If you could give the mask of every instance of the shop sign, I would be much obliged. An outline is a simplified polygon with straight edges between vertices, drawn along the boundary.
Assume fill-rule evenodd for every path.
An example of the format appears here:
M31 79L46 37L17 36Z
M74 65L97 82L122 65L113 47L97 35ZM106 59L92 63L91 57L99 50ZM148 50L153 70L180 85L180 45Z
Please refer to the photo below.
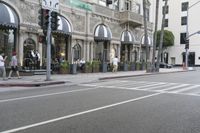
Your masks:
M70 5L74 7L80 8L88 11L92 11L92 8L90 4L83 2L79 0L70 0Z

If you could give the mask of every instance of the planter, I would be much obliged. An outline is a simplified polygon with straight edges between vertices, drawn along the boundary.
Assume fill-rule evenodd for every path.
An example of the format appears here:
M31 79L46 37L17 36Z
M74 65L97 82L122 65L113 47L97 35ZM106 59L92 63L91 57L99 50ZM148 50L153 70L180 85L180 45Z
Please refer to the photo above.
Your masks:
M103 73L107 72L107 67L108 67L107 63L102 63L101 66L101 72L105 72Z
M70 73L73 74L77 74L77 64L70 64Z
M84 67L83 70L84 73L92 73L92 63L90 62L86 62Z
M123 69L121 70L125 71L128 71L128 64L124 63L123 65Z
M64 62L60 63L59 68L59 74L68 74L69 72L69 63L66 61L62 61Z
M94 72L95 73L100 71L100 62L98 61L93 61L92 64L92 72Z
M136 63L131 63L130 67L130 71L135 71L136 69Z
M59 70L59 74L68 74L69 72L69 70L65 68L60 68Z
M140 62L136 63L136 70L141 70L142 67L140 66L142 66Z

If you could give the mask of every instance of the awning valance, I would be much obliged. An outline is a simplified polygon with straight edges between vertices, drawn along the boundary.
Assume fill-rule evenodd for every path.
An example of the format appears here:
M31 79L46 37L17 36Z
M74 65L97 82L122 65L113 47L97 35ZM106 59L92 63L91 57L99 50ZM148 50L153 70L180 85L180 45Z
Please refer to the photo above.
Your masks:
M130 31L126 30L122 32L121 39L121 43L124 44L133 44L134 42L134 40L133 36Z
M97 41L110 41L112 37L112 33L111 33L110 29L103 24L101 24L96 27L94 35L94 39Z
M54 32L63 33L61 34L71 35L72 31L71 25L70 24L68 20L61 16L58 16L58 20L59 18L58 23L59 25L56 31Z
M8 6L3 3L0 3L0 26L11 28L18 28L18 25L19 21L17 15L13 9L12 9Z

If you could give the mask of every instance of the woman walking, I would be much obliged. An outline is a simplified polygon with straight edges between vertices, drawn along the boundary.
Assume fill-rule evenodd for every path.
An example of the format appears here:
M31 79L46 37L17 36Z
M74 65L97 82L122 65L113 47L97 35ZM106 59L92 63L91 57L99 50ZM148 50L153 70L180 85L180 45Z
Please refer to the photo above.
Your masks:
M11 64L11 70L9 74L8 79L11 79L12 72L15 71L18 77L19 80L20 78L18 69L18 65L17 67L18 63L17 59L16 54L17 56L16 51L15 53L14 51L12 56L10 66Z

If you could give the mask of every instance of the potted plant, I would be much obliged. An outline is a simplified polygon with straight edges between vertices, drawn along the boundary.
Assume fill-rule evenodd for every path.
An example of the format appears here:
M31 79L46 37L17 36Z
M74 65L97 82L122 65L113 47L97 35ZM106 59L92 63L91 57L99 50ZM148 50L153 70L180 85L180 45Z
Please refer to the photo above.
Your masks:
M100 61L96 60L93 60L92 63L92 72L99 72L100 66Z
M92 62L86 62L84 68L84 72L87 73L91 73L92 71Z
M136 69L136 62L130 62L130 71L135 71Z
M69 62L65 60L61 62L59 68L59 73L62 74L68 74L69 72Z
M136 62L136 70L141 70L142 66L141 62Z

